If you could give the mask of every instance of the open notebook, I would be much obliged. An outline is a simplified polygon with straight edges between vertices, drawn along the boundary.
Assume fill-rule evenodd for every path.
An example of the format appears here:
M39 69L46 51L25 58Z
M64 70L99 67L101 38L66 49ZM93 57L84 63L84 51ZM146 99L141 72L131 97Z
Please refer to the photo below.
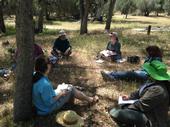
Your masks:
M62 83L63 84L59 84L57 88L56 90L55 88L55 92L58 92L56 93L60 92L64 90L70 91L72 86L70 85L72 84L68 84Z
M132 104L138 100L123 100L122 96L119 96L118 101L119 106L120 105L125 104Z

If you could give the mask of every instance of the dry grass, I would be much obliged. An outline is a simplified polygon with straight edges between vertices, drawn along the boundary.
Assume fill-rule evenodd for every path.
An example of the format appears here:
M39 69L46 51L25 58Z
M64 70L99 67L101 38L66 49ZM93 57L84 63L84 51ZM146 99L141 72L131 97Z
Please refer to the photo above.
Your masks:
M46 24L46 32L42 34L36 36L36 42L38 43L45 49L45 53L49 56L52 45L52 41L56 38L55 31L60 29L64 29L68 32L69 38L73 47L73 53L69 60L62 60L58 66L54 68L50 74L50 78L55 88L58 84L63 82L81 86L86 88L84 92L91 96L96 94L100 97L100 101L94 106L90 108L84 106L85 104L78 101L77 103L80 105L77 111L81 116L85 118L86 127L88 124L92 127L112 127L116 125L110 118L106 111L105 107L112 104L116 105L117 97L122 94L127 94L134 90L139 83L133 82L120 81L108 82L104 82L100 74L100 70L127 70L136 69L140 68L142 62L138 65L134 65L126 63L119 64L106 62L102 64L97 64L95 61L95 57L98 52L105 48L108 40L109 39L107 35L103 33L104 24L94 23L89 23L89 28L90 34L81 36L78 33L79 26L79 22L66 22L56 21L51 23ZM158 45L163 49L168 49L170 38L170 32L155 32L151 33L151 36L147 36L146 33L138 33L131 30L133 28L145 27L151 24L155 26L170 26L170 19L163 17L147 17L131 16L127 19L123 19L121 15L116 15L113 17L112 30L119 32L120 40L122 44L122 52L124 57L131 55L138 55L144 58L145 54L143 49L150 44L154 44ZM15 126L12 122L12 104L13 86L14 78L12 78L8 81L4 81L3 79L0 79L0 107L4 107L0 111L0 126L4 126L11 127ZM0 53L0 67L10 67L10 55L7 51L9 47L3 47L0 45L1 50ZM11 47L15 46L15 37L10 35L0 38L0 41L4 41L9 40ZM168 62L169 57L169 53L165 53L165 62ZM14 23L10 20L8 25L12 25ZM32 126L32 124L27 124L27 126Z

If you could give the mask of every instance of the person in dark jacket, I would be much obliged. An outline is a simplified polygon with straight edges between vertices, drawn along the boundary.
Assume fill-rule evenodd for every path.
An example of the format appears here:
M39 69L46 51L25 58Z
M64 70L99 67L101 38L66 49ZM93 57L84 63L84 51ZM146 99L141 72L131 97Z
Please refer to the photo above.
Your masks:
M51 53L53 55L57 57L64 56L68 57L69 56L70 56L72 52L71 51L71 46L69 41L66 36L66 34L64 30L60 30L59 32L59 36L54 42L53 49Z
M107 45L106 50L101 51L99 57L102 58L107 59L111 59L111 61L118 62L122 59L121 54L121 44L119 43L118 34L116 32L112 32L108 35L110 36L110 40Z
M114 71L110 72L106 71L101 71L101 74L104 80L109 80L111 81L116 80L120 80L124 79L128 80L132 80L135 81L133 80L140 81L146 81L148 79L148 75L146 71L144 71L146 70L142 68L138 70L126 71ZM147 56L144 62L145 63L150 62L154 60L162 61L162 59L163 55L161 50L158 46L152 45L147 47L146 48Z
M135 102L129 105L123 106L125 108L121 109L122 108L118 109L114 108L110 110L110 114L114 121L120 125L120 126L127 127L168 127L167 124L168 113L169 105L169 90L170 84L169 79L170 81L170 75L167 71L167 68L165 64L160 61L156 60L153 60L153 61L145 63L143 67L147 72L149 75L152 82L148 83L146 83L140 87L137 91L133 92L129 97L124 95L123 100L135 100Z

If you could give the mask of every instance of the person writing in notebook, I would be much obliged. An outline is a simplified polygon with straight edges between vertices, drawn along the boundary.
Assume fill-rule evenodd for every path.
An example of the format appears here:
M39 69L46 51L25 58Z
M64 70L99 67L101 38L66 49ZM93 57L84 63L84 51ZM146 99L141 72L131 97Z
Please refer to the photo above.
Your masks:
M170 81L170 76L168 72L167 73L167 68L165 64L158 60L153 60L153 61L145 63L143 67L147 72L149 76L151 82L147 83L143 85L129 96L124 96L123 99L126 100L137 100L130 104L129 104L118 109L116 108L112 108L109 112L110 115L113 120L119 125L125 127L168 127L167 123L169 106L170 102L169 100L170 98L170 93L169 95L170 89L170 84L169 79Z
M33 103L36 109L37 114L40 115L47 115L57 110L61 109L63 105L64 105L75 98L80 100L88 102L89 104L93 104L97 102L98 100L98 96L90 97L86 95L82 92L76 89L74 86L70 85L66 86L67 88L62 89L58 89L54 90L50 81L48 78L48 74L49 74L51 68L51 64L49 60L48 59L44 57L39 57L41 58L37 58L35 62L35 72L33 76L33 82L32 97Z
M120 62L118 61L122 59L121 54L121 45L119 41L117 32L112 32L109 34L110 40L111 41L109 41L105 50L101 51L98 57L98 58L102 58L108 60L110 60L116 62Z

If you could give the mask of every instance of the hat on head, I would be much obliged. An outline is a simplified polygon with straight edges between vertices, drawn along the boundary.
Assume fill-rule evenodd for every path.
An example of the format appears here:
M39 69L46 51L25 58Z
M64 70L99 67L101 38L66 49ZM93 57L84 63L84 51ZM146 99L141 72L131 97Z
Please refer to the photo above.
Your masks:
M63 29L59 31L59 36L67 35L66 34L66 33Z
M118 37L118 33L116 32L111 32L109 35L110 37L115 36L117 39Z
M56 117L56 121L61 125L65 127L82 127L84 124L84 122L79 115L75 112L71 110L67 110L69 111L63 111L58 113Z
M154 61L144 63L143 68L149 75L151 77L156 80L161 81L163 81L170 80L170 73L167 72L167 68L165 64L162 62L158 60L152 60Z

